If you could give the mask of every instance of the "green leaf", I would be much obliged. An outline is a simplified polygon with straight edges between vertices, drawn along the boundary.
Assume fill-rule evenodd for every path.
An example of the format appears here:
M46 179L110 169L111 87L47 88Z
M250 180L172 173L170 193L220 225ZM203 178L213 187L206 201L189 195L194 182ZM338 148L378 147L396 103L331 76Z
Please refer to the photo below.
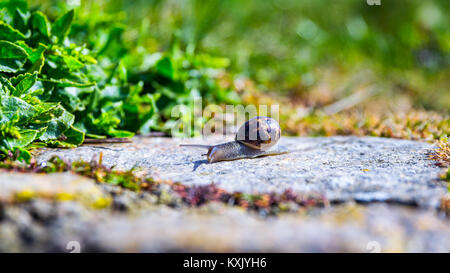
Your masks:
M24 60L12 59L0 59L0 72L14 73L18 71L21 67L22 68L25 62Z
M11 150L15 147L25 147L32 143L35 139L37 135L37 130L29 129L19 130L19 136L20 137L16 138L7 137L6 140L8 144L6 145L10 146L7 148Z
M16 160L23 162L30 163L30 161L32 157L30 153L30 152L25 149L21 147L16 147L18 148L14 149L13 154L17 154L18 153Z
M106 139L107 137L103 135L92 134L86 133L86 137L88 137L94 139Z
M122 138L126 138L133 137L134 135L134 133L124 130L119 130L111 128L108 132L108 136L109 135L113 137Z
M0 20L8 24L12 24L13 19L11 15L6 8L1 5L1 1L0 4ZM1 159L1 154L0 157Z
M1 40L0 43L0 72L4 72L13 73L17 72L21 68L22 68L28 57L28 55L24 49L17 45L8 41Z
M27 94L30 89L36 82L37 78L37 73L32 73L34 74L25 73L27 74L22 74L17 77L16 80L17 83L15 87L15 91L12 95L19 97L23 94Z
M80 87L78 88L94 86L97 83L93 82L82 83L74 82L69 80L63 79L45 79L39 78L37 79L43 82L53 83L57 85L59 87Z
M27 28L29 17L30 19L30 13L28 10L22 11L18 8L17 7L14 13L13 24L15 28L23 32L29 31L28 28ZM29 37L30 33L31 32L28 32L27 36Z
M71 56L65 55L63 57L64 61L68 67L71 71L76 70L78 70L84 67L84 64L79 61L75 58Z
M46 142L47 146L54 147L70 148L74 148L78 145L71 144L65 141L61 140L47 140Z
M0 76L0 87L3 92L4 90L4 95L8 95L14 92L15 92L15 88L8 79L4 78L5 77Z
M48 127L42 127L36 130L37 132L36 139L38 139L46 132L47 128Z
M74 10L71 10L65 14L55 21L52 26L52 30L51 31L53 36L57 38L57 42L60 43L63 41L67 34L73 19L74 15Z
M45 113L50 111L58 107L59 105L58 103L52 102L41 102L41 103L35 106L35 107L40 114L41 115L45 114ZM40 118L39 116L38 118Z
M13 42L18 40L22 40L26 38L25 37L20 31L15 29L11 26L1 21L0 22L0 40L5 40Z
M8 119L12 119L16 113L19 113L19 116L21 121L25 121L37 114L37 111L35 107L29 104L20 98L14 97L1 96L1 102L0 106L4 116Z
M144 133L149 133L152 128L156 126L157 121L156 120L158 116L156 114L158 110L157 106L156 105L157 100L161 97L159 93L154 93L156 94L146 94L146 97L143 98L148 98L148 99L150 103L150 110L145 113L141 118L141 125L139 129L139 132Z
M122 35L126 27L118 25L115 25L110 31L108 35L108 38L106 42L103 47L99 50L98 55L101 56L107 56L112 60L119 60L125 53L126 55L127 49L124 47L123 42Z
M40 42L37 49L33 49L27 45L24 41L17 41L15 44L19 46L23 49L25 50L28 55L28 60L29 58L30 62L34 64L37 61L42 57L44 53L47 48L48 47L41 43Z
M13 0L9 1L1 1L0 4L0 8L6 8L10 14L14 14L14 13L17 9L23 12L26 12L28 8L28 5L26 0Z
M52 109L52 110L47 112L42 116L36 118L47 120L47 123L41 123L33 128L40 128L46 126L47 128L46 132L39 138L41 141L45 141L53 139L57 139L73 124L74 120L74 115L65 110L62 106L58 105L57 107Z
M173 72L174 74L172 63L170 58L169 57L165 57L163 58L157 62L156 67L157 72L163 76L164 76L170 79L173 79Z
M39 11L38 11L34 13L33 14L31 19L32 25L35 29L36 29L42 34L47 37L50 37L51 31L51 25L46 15Z
M42 53L42 56L32 65L28 71L28 73L32 73L37 72L39 74L40 74L45 63L45 58Z
M64 132L64 134L66 138L65 142L75 145L81 145L84 141L85 133L76 128L72 126L68 129L68 130Z
M78 92L80 88L71 87L67 87L65 88L58 88L55 93L54 91L52 94L52 100L58 101L62 104L64 108L71 112L80 111L84 110L85 106L80 99Z

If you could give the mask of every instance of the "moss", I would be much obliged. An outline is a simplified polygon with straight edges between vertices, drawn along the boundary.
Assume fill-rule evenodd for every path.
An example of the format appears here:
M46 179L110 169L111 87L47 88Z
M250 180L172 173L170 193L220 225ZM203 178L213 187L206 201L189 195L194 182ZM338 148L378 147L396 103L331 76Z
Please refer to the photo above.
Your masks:
M77 174L94 179L98 183L103 183L115 185L130 190L138 192L146 192L156 197L157 203L174 207L183 206L198 207L210 202L220 202L228 205L237 206L249 210L257 211L267 214L273 214L283 211L288 211L294 207L302 207L325 206L329 203L321 196L303 196L288 190L280 194L273 193L257 194L246 194L239 192L229 192L213 184L198 186L189 186L178 182L157 180L151 177L144 177L136 175L133 170L127 171L122 171L114 170L103 165L101 161L102 155L100 155L100 161L81 161L69 162L57 157L53 157L39 167L35 162L27 165L16 161L7 161L3 162L3 168L26 172L49 173L70 171ZM93 208L104 208L109 206L113 200L106 197L93 200L85 203L91 204ZM56 199L60 201L73 200L77 198L73 195L62 193L57 195ZM29 193L23 193L20 200L28 200L36 196Z
M22 191L17 193L16 192L15 201L20 202L25 202L30 200L34 198L35 197L35 193L33 191L29 190L24 190Z
M450 145L447 138L443 138L437 143L438 147L430 156L430 159L435 160L437 165L445 169L439 177L445 181L450 182ZM449 185L449 192L450 190L450 183Z
M450 167L450 144L448 140L448 138L442 138L437 144L438 147L430 156L431 159L437 161L437 165L441 166L442 167Z
M446 212L444 213L448 216L450 216L450 191L448 194L441 199L440 208L441 211Z
M432 142L449 136L450 130L450 118L434 113L417 111L406 114L379 114L369 113L347 112L330 115L323 115L320 113L313 113L306 117L287 122L284 129L287 134L293 135L316 136L348 135L365 136L371 136L418 140L423 140Z
M441 199L441 209L446 212L447 215L450 215L450 149L450 145L447 138L443 138L437 143L438 147L430 156L430 159L435 160L437 165L445 169L441 174L440 178L448 183L448 190L449 194Z
M447 171L442 174L441 177L444 180L448 182L450 182L450 168L447 168ZM448 189L450 193L450 184L448 188Z
M65 192L61 192L56 195L56 200L61 201L70 201L75 199L75 196L72 194L67 193Z
M348 94L341 94L333 88L318 87L310 92L307 97L300 98L293 96L282 96L271 93L263 93L258 90L251 81L246 81L241 93L244 103L256 105L281 105L279 117L283 133L290 136L329 136L340 135L373 136L427 141L434 142L444 138L450 137L450 117L445 113L439 113L415 108L411 103L403 97L369 96L365 99L347 108L338 109L334 111L329 110L333 104L338 105L340 101L344 101L348 98ZM357 88L354 89L352 94L358 93ZM322 98L329 98L325 102Z
M92 207L96 209L101 209L109 207L112 203L112 199L108 197L103 197L105 198L99 198L97 199L92 203Z

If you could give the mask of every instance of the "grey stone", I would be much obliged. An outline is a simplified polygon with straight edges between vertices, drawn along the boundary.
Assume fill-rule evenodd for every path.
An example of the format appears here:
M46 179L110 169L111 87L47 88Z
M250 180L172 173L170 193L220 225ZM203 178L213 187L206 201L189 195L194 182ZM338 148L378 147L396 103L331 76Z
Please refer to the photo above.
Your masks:
M448 252L450 248L450 226L448 220L439 216L436 211L416 209L408 207L383 204L373 204L366 206L356 205L352 203L323 209L315 208L294 214L286 214L275 217L261 217L256 214L218 204L212 204L196 209L173 209L163 206L142 210L137 214L132 215L105 210L90 210L74 202L54 203L55 220L44 226L42 222L30 219L25 230L12 224L16 219L0 221L0 251L13 251L22 252L46 251L69 252L71 243L79 244L81 252L168 252L172 251L195 252L343 252ZM6 210L15 210L8 206Z
M170 210L148 213L133 221L117 218L102 222L94 236L96 242L109 251L134 251L145 252L186 251L209 251L220 252L224 251L265 252L363 252L376 251L391 252L395 251L416 252L447 252L450 248L450 227L447 221L437 218L435 212L378 204L363 207L350 204L335 208L325 209L309 215L286 215L278 217L263 218L235 209L221 209L209 211L180 211Z
M179 148L178 143L217 143L216 139L201 140L195 139L183 140L179 139L138 137L126 144L85 145L74 149L41 149L34 152L40 164L55 154L69 160L98 160L99 154L103 152L103 164L124 170L135 168L137 173L161 179L177 181L190 185L217 184L228 191L259 192L279 192L288 189L307 194L322 194L332 201L347 201L346 203L322 208L302 208L295 204L288 204L293 207L290 213L281 213L277 216L265 216L220 203L212 202L198 208L179 206L175 209L167 206L153 195L145 192L137 193L109 184L97 184L91 179L70 173L43 174L0 172L0 252L70 252L74 243L79 244L81 252L166 252L170 251L197 252L205 251L258 252L450 252L450 223L447 217L435 209L440 199L447 191L445 183L437 179L440 170L427 156L434 147L426 143L401 140L365 137L295 138L283 138L280 143L289 149L290 153L283 155L208 164L202 156L203 150ZM417 207L386 203L369 203L373 201L420 205ZM368 202L365 206L353 201Z
M100 186L95 183L92 179L67 172L65 173L40 174L32 173L21 173L4 171L0 171L0 203L12 203L18 201L20 202L30 200L34 198L40 198L50 200L57 200L61 201L68 200L78 200L88 206L100 206L111 201L109 193L102 190ZM38 204L32 209L39 213L41 217L49 217L48 212L49 208L44 204Z
M427 207L438 207L439 199L447 190L446 184L438 179L439 169L427 156L434 147L426 143L413 141L372 137L351 137L310 138L306 137L283 137L279 143L290 150L289 154L251 159L246 159L208 164L201 149L191 149L179 147L179 143L218 143L216 139L180 139L135 137L132 143L119 144L86 145L73 149L42 149L35 152L39 162L47 160L54 154L70 160L89 160L98 158L99 154L103 152L103 163L108 166L114 166L119 169L133 169L160 179L177 181L190 185L201 185L213 183L229 191L256 192L279 192L289 189L299 192L321 194L331 201L346 201L353 200L364 202L385 201L417 205Z

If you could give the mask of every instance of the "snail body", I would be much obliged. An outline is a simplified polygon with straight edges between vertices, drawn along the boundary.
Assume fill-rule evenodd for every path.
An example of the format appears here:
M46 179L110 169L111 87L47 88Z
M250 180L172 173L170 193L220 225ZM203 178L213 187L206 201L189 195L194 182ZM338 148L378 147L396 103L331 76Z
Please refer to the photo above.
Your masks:
M252 158L287 153L287 149L276 145L281 136L281 131L278 123L274 119L267 117L256 117L246 122L239 128L234 141L224 143L215 145L185 144L179 145L186 147L195 147L208 149L208 152L205 154L209 163L247 158Z

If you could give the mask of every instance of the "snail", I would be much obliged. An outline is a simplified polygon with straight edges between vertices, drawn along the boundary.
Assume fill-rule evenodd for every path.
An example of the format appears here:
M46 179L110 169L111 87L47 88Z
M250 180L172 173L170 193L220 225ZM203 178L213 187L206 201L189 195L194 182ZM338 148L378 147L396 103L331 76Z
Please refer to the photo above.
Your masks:
M209 150L206 154L208 162L212 163L220 161L227 161L246 158L253 158L265 156L276 155L287 153L287 149L283 147L276 145L281 136L281 130L277 121L268 117L257 116L244 123L237 131L234 141L224 143L215 145L189 144L181 144L182 147L190 147L205 148Z

